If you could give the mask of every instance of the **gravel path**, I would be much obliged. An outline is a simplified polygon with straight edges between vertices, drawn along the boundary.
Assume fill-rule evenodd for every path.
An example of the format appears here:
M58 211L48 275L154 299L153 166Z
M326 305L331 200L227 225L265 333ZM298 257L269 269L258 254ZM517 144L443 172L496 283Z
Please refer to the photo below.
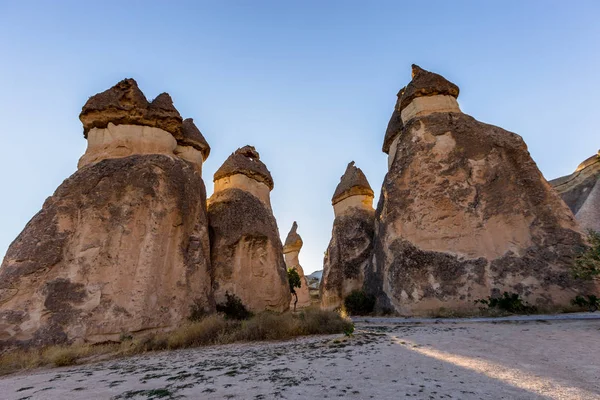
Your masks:
M394 324L392 320L384 320L385 324L360 323L354 337L326 336L303 338L286 342L238 344L152 354L73 367L41 370L0 378L0 396L4 399L143 399L175 398L202 399L299 399L310 398L387 399L600 399L600 319L588 320L530 321L502 321L471 323L432 323Z

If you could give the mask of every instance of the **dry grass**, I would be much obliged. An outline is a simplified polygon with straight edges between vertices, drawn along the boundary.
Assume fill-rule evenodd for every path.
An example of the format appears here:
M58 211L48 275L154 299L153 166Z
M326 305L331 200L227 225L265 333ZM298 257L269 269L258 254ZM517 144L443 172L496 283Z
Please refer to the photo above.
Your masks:
M351 321L335 312L309 308L300 312L279 314L268 312L260 313L245 321L226 320L221 314L212 314L198 321L188 323L171 332L149 334L116 344L52 346L41 349L22 350L18 349L0 355L0 376L19 371L45 366L67 366L86 362L101 356L113 358L138 354L150 351L187 348L209 345L225 344L239 342L270 340L282 340L305 335L346 333L354 325Z

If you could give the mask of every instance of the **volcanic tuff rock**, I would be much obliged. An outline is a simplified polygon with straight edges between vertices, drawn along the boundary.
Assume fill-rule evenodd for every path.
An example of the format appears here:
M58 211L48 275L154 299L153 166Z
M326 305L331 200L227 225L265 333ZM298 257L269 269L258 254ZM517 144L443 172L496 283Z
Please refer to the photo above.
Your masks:
M299 262L299 253L302 247L303 242L300 236L297 232L297 223L294 221L291 229L287 236L283 250L286 265L287 269L292 268L296 269L300 277L301 287L295 289L298 299L296 306L296 308L301 308L310 306L311 303L308 286L308 282L306 278L302 267ZM293 308L295 300L294 296L293 296L289 307Z
M325 309L334 309L342 305L345 297L353 291L362 289L365 268L371 256L374 224L374 211L372 205L374 194L363 172L350 162L335 191L332 200L335 217L332 232L332 236L324 258L323 274L320 284L321 307Z
M214 193L209 200L208 210L211 236L211 256L213 271L213 286L216 303L224 303L226 292L233 294L240 298L245 306L252 311L272 310L283 311L288 309L291 296L278 228L270 206L270 190L274 185L266 167L260 160L258 152L251 145L239 149L230 156L214 175Z
M137 154L156 154L175 155L193 163L200 173L202 164L207 158L210 152L210 147L190 117L183 121L179 113L174 107L170 96L166 93L161 94L152 102L147 101L134 79L125 79L106 91L91 97L83 107L80 118L84 126L84 135L88 140L88 148L79 161L78 168L110 158L119 158Z
M0 271L0 339L5 344L36 345L77 341L97 342L119 340L121 334L171 329L185 321L194 307L208 311L214 309L210 284L209 243L205 186L197 166L173 154L141 152L119 157L114 155L85 165L60 185L9 248ZM125 80L112 89L91 98L83 109L83 119L90 139L94 131L111 129L116 141L124 139L120 134L126 134L129 142L137 139L128 128L135 125L114 125L119 122L141 124L156 120L147 116L139 120L139 115L146 105L145 98L133 80ZM174 129L180 119L167 94L155 99L154 116L164 112L169 122L159 128L139 125L140 129L155 129L156 134L172 136L162 128Z
M542 176L520 136L497 127L479 122L461 112L453 102L459 89L440 76L415 67L413 71L414 79L400 95L401 127L389 147L390 167L384 181L375 219L374 253L365 280L366 290L377 295L379 308L392 308L403 314L426 314L444 308L448 310L468 310L476 308L474 301L504 291L519 293L524 299L541 308L568 305L579 289L588 290L585 285L572 279L569 270L572 255L583 242L571 212Z
M594 230L600 233L600 150L598 153L587 159L579 165L575 172L569 175L549 181L550 183L558 192L574 214L581 227L586 230Z

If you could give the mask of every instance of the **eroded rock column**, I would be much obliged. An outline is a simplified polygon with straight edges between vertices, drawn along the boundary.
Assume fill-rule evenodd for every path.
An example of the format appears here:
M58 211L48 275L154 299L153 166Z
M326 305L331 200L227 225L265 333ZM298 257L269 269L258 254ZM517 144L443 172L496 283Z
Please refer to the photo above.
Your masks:
M273 188L273 180L265 164L260 161L259 153L251 146L245 146L235 151L214 174L214 193L209 200L208 209L211 234L211 256L213 271L213 285L216 303L224 303L227 293L236 295L250 311L270 310L275 311L284 311L289 309L291 296L278 228L270 206L270 192Z
M297 224L295 220L284 244L283 251L286 267L296 269L300 277L301 287L295 289L297 297L296 309L310 306L311 302L308 287L308 282L306 278L302 267L299 262L299 253L303 245L302 239L297 232ZM292 294L292 299L290 304L290 308L293 309L296 300Z
M56 343L118 341L122 334L169 330L186 321L193 308L214 310L209 273L210 259L205 187L200 172L202 163L211 150L197 128L190 134L191 120L185 124L166 92L149 103L133 79L127 79L106 91L91 97L84 106L80 116L88 142L88 149L80 161L78 171L62 183L11 245L0 269L0 339L4 345L40 345ZM201 155L191 160L174 153L180 146L192 148Z
M373 192L363 172L350 162L335 191L332 200L335 217L332 232L332 236L324 258L323 274L320 285L321 308L326 309L335 309L341 306L345 298L354 290L362 290L365 270L371 255L374 225Z
M400 93L384 142L384 151L389 153L389 169L383 184L380 202L377 209L374 252L368 273L367 286L371 291L379 291L378 303L380 308L389 308L406 315L437 313L441 310L472 311L478 309L473 301L506 291L517 293L530 303L544 310L566 306L577 293L590 290L589 285L572 280L569 270L571 257L582 243L582 237L571 212L542 176L520 136L497 127L482 123L460 112L456 99L459 92L458 87L441 76L414 66L412 80Z

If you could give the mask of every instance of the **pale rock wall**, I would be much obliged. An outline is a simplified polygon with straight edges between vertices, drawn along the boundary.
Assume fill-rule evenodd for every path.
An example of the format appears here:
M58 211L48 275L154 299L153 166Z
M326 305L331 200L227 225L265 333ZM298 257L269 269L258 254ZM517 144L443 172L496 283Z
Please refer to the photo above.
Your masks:
M306 278L302 267L299 262L299 251L291 251L283 254L287 268L295 268L300 276L301 283L301 287L295 289L296 293L298 297L298 301L296 305L297 308L302 308L310 306L311 302L308 287L308 282ZM290 305L290 309L293 309L295 299L293 294Z
M455 97L447 95L434 95L436 96L417 97L410 102L401 112L401 118L404 124L413 118L420 117L439 112L461 112L457 101Z
M172 134L164 130L158 128L140 125L116 125L109 123L105 129L93 128L88 132L87 141L87 148L85 153L80 159L78 163L78 168L107 159L121 158L137 154L158 154L173 155L178 144Z
M202 167L204 160L202 152L198 150L191 146L185 146L177 145L174 151L175 155L183 159L192 163L200 174L202 171Z
M333 205L334 209L334 213L335 217L341 216L348 213L354 211L352 210L356 208L366 210L373 210L373 201L374 197L367 195L355 195L346 198L338 202Z
M589 158L580 164L574 173L570 175L552 180L550 183L561 196L575 215L576 219L583 230L587 230L591 229L600 232L600 153Z
M270 197L270 188L265 184L249 177L243 174L234 174L214 181L214 193L220 192L229 189L238 189L243 190L255 196L271 210Z

